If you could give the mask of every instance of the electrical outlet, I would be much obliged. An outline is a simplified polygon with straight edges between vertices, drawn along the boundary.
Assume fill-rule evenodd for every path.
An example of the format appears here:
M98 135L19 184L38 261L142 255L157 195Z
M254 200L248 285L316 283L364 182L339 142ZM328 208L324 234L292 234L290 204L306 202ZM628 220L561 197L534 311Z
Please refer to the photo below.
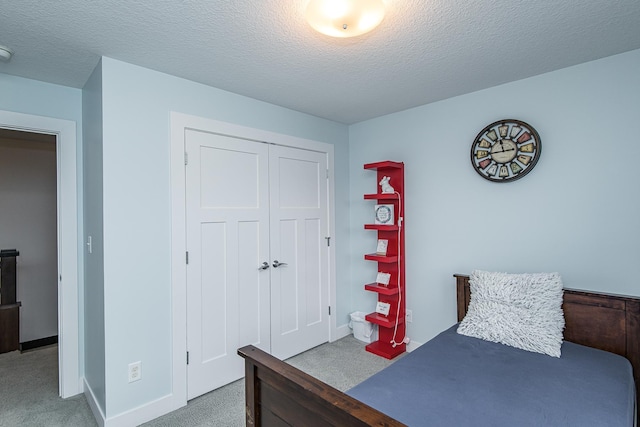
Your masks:
M141 379L141 361L137 361L139 362L135 362L128 365L128 377L129 383L137 381Z
M405 313L405 319L407 323L412 323L412 310L406 310Z

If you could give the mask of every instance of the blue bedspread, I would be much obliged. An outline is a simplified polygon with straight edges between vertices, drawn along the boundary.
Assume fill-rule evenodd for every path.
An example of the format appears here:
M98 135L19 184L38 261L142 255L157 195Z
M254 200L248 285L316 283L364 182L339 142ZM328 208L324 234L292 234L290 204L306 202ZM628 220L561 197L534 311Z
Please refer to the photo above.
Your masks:
M455 325L372 377L348 391L350 395L410 426L620 426L631 427L634 423L635 389L631 366L627 359L611 353L567 342L562 344L562 358L555 358L457 334Z

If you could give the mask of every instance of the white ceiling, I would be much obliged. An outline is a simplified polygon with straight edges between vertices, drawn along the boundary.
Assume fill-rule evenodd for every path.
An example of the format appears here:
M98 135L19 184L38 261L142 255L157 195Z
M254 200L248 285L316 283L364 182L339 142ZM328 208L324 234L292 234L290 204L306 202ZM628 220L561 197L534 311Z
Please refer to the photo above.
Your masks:
M348 124L588 61L640 48L640 0L388 0L388 13L380 27L371 33L352 39L333 39L314 32L303 19L306 0L0 0L0 44L15 49L15 57L8 63L0 63L0 72L78 88L82 87L102 55L188 79L317 116Z

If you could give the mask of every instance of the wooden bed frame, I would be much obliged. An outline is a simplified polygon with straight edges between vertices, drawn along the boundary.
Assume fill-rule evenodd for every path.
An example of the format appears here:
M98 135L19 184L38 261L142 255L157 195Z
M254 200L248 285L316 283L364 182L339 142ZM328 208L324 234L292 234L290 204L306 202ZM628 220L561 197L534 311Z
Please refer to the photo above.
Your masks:
M284 362L252 346L246 346L237 351L245 360L246 426L256 426L399 426L403 424ZM565 289L563 307L566 325L564 332L565 340L619 354L629 359L633 367L636 389L640 383L640 298ZM462 320L467 310L470 298L469 276L456 274L458 321ZM640 401L640 396L636 393L636 410Z

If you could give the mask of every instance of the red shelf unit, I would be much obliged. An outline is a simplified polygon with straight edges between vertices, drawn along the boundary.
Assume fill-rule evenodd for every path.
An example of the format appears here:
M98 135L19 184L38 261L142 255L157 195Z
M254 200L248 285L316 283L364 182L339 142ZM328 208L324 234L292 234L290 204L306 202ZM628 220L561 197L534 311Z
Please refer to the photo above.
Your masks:
M377 231L378 239L388 239L388 253L385 257L375 254L364 254L364 260L378 262L378 271L390 273L391 277L389 286L385 286L374 283L364 285L365 290L376 293L379 301L391 303L390 315L386 316L374 312L365 316L366 320L378 325L378 341L366 345L366 350L381 357L392 359L406 351L406 344L402 342L405 336L405 309L406 305L405 288L405 257L404 186L404 163L391 161L364 164L364 169L376 171L376 187L378 191L374 194L364 194L364 200L372 200L382 204L394 204L394 225L364 224L365 230ZM385 194L381 193L379 183L384 176L390 177L390 184L397 193ZM393 341L401 343L394 346Z

